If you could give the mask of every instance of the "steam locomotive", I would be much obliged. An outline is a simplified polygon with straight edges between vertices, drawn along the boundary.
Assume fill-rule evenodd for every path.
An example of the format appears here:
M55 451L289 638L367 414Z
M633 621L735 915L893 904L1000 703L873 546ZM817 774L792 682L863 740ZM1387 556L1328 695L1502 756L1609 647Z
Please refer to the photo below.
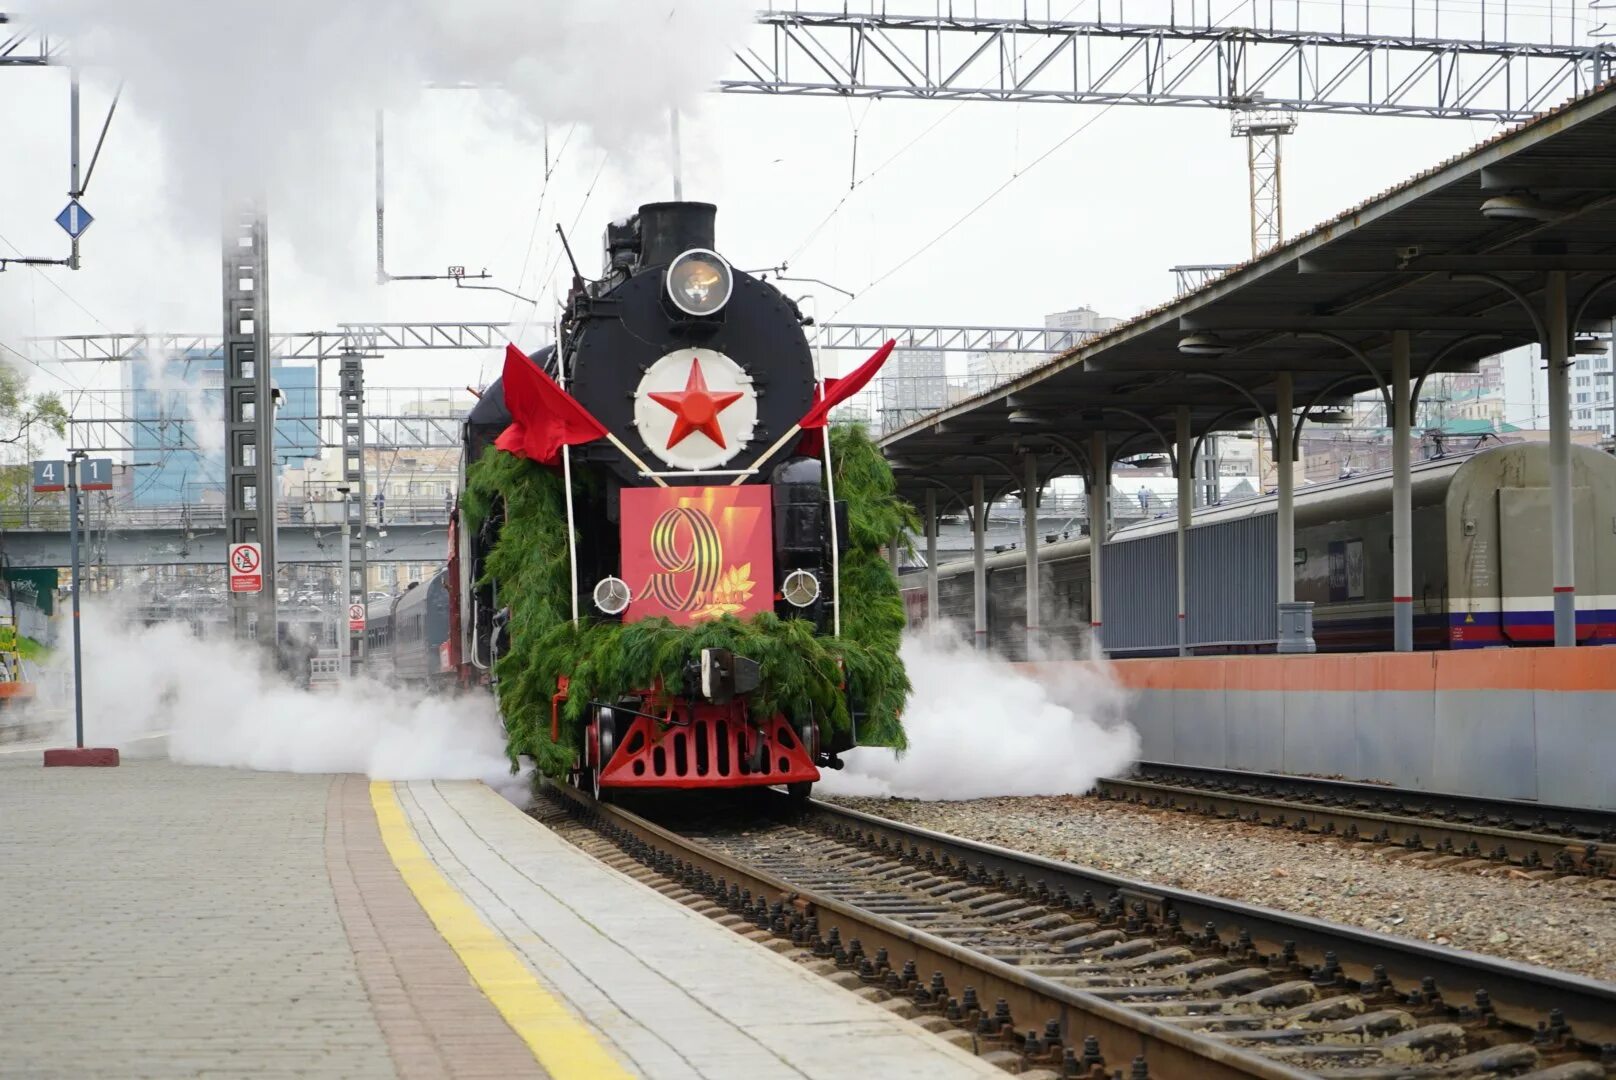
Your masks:
M876 580L877 604L891 603L891 633L834 635L859 598L843 590L850 564L885 564L858 545L845 500L833 501L828 430L802 430L831 392L818 378L799 307L770 282L734 268L715 250L713 205L654 203L605 230L603 275L587 283L576 269L554 344L528 357L511 348L502 378L488 386L464 421L462 474L446 572L399 601L391 614L389 650L397 652L410 607L428 613L408 648L412 679L490 685L499 697L512 748L592 789L785 786L799 798L865 732L878 731L865 698L908 691L896 653L903 620L895 576ZM866 673L863 695L849 667Z

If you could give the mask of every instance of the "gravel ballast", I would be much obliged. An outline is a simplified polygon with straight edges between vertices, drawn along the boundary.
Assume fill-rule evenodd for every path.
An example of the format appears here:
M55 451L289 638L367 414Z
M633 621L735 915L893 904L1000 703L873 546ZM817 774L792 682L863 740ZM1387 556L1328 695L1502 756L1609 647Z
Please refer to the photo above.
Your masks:
M992 798L958 802L925 802L901 799L836 797L831 801L868 813L963 837L1145 880L1592 977L1616 982L1616 881L1573 877L1546 879L1510 867L1468 868L1434 865L1389 846L1294 834L1266 827L1073 796Z

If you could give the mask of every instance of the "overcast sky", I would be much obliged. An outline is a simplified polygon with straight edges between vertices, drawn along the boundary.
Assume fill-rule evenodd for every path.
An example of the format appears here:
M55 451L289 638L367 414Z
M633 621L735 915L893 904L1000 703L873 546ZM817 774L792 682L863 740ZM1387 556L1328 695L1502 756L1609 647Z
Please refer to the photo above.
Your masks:
M598 269L600 236L607 219L672 194L665 101L682 102L684 195L718 204L718 248L742 269L779 265L857 293L853 301L821 286L790 284L792 293L816 293L821 319L1003 324L1040 323L1045 313L1082 305L1125 318L1172 297L1172 264L1237 262L1249 252L1245 144L1229 137L1226 113L1191 109L775 99L706 93L703 87L736 69L721 41L768 36L727 1L682 14L669 0L602 0L598 6L482 0L449 5L467 24L431 28L454 47L386 37L367 61L342 61L367 35L381 0L285 0L283 22L267 30L245 15L215 18L216 0L65 0L52 7L97 55L83 90L86 161L121 67L130 79L84 203L97 219L84 239L81 271L14 269L0 276L0 344L26 353L30 335L219 329L218 165L260 176L271 198L271 325L279 332L370 320L515 320L518 344L537 345L563 283L553 226L567 226L586 273ZM1291 236L1495 133L1488 123L1305 115L1285 149L1285 222ZM68 189L66 70L0 70L0 122L9 152L0 176L0 251L60 258L67 246L54 220ZM444 282L375 284L371 109L388 106L388 267L394 273L441 272L451 262L495 274L493 283L539 299L537 307L498 293L458 290ZM497 373L497 355L413 353L371 363L368 380L395 385L479 385ZM422 78L474 74L481 63L506 90L416 90ZM115 383L108 365L66 371L73 386ZM216 47L220 33L254 41L239 57ZM67 384L34 370L38 388ZM165 19L184 33L158 33ZM396 0L400 11L428 0Z

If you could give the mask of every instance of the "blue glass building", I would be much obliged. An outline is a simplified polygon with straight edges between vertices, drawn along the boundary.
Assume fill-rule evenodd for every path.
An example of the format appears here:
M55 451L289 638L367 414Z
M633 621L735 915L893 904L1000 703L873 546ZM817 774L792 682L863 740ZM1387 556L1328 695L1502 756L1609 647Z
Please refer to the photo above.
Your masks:
M131 498L136 505L222 503L224 491L225 457L223 359L192 350L164 361L142 358L126 364L131 416L139 421L133 425L133 458L136 468ZM272 380L281 393L274 450L277 472L320 454L317 372L314 364L273 363Z

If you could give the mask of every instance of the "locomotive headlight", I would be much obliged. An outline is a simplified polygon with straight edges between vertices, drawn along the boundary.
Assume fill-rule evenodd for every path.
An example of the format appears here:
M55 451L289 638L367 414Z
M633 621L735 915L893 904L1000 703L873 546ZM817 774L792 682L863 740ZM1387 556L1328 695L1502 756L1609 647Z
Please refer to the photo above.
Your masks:
M630 590L625 581L613 576L608 576L597 583L593 591L593 600L598 609L607 615L615 616L622 613L627 607L632 599Z
M720 256L710 250L697 248L686 251L673 260L666 273L666 286L668 294L675 306L685 313L696 316L712 315L722 309L730 297L733 287L733 275L730 267Z
M816 576L809 571L798 569L787 575L782 585L781 592L784 598L795 607L804 608L811 604L818 598L820 591L820 584Z

